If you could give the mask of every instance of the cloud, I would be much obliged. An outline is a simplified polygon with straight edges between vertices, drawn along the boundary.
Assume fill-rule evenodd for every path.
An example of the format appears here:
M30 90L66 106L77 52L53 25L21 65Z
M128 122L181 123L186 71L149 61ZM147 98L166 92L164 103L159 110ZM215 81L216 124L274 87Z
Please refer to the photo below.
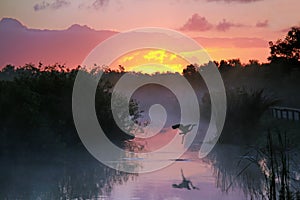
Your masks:
M215 2L213 1L218 2L222 2L220 1L224 2L229 3L235 2L240 3L250 3L259 1L263 1L261 0L206 0L209 2Z
M102 7L107 5L109 1L110 0L95 0L92 5L93 8L97 9L102 8Z
M70 2L66 0L57 0L50 2L44 1L40 3L36 3L33 8L35 12L36 11L39 11L47 9L57 10L57 9L70 5Z
M242 24L238 24L230 22L229 22L225 19L222 20L224 21L218 22L220 23L216 25L216 29L219 31L223 31L224 32L228 30L233 27L242 27L246 26Z
M256 23L256 27L262 28L267 27L268 27L269 23L268 25L268 20L264 20L266 21L260 22L260 21Z
M108 5L109 1L110 0L94 0L91 2L87 2L85 1L78 6L78 8L83 9L93 9L98 10L102 8L103 8Z
M248 26L240 23L236 23L230 22L225 19L217 24L213 24L209 22L206 18L201 16L196 13L195 14L194 13L180 29L179 27L179 30L184 31L206 31L215 29L215 30L224 32L229 30L230 28L235 27L244 27ZM266 23L268 22L264 22L262 23Z
M205 31L209 30L213 28L213 26L212 24L208 22L206 18L201 16L197 14L193 14L191 18L189 18L187 22L180 28L180 30L185 31Z

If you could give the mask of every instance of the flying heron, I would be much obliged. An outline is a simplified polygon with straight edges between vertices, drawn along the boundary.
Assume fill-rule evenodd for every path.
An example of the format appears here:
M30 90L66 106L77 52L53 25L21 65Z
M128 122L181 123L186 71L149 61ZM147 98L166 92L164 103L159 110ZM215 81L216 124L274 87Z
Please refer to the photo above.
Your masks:
M189 124L185 125L181 124L175 124L177 125L173 125L172 128L174 129L178 129L182 132L179 133L179 135L183 135L182 138L182 145L183 143L183 142L185 135L191 131L192 131L193 127L197 125L195 124Z

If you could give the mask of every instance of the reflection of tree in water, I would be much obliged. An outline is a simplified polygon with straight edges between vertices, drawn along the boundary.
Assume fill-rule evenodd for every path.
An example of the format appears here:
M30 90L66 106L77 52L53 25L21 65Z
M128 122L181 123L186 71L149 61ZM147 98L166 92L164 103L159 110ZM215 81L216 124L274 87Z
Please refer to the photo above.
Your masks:
M242 156L246 151L244 148L235 146L225 145L217 145L213 150L208 156L206 160L208 162L212 165L214 171L214 175L217 177L216 181L217 187L221 188L222 192L227 192L230 190L238 189L242 189L245 195L260 195L256 193L259 191L262 186L263 182L263 175L260 170L256 166L252 166L245 162L239 162Z
M126 141L124 142L125 146L124 144L126 150L129 151L138 153L145 152L149 151L148 146L147 140L142 138L143 139L139 139L137 138L135 139L130 141Z
M299 158L299 149L295 149L292 145L287 142L288 140L280 134L273 134L273 137L269 132L267 140L265 145L248 148L236 147L238 146L220 145L216 146L207 159L208 162L212 164L217 180L217 186L225 192L235 189L242 189L246 196L252 197L250 199L289 200L300 199L300 195L299 191L300 187L299 166L299 161L294 158Z
M83 156L71 155L78 158L72 160L73 158L63 164L53 163L35 163L31 162L14 164L12 163L6 162L6 166L1 165L0 186L0 199L95 199L101 196L109 196L115 184L122 184L130 179L134 178L137 174L131 174L118 171L105 166L90 157L87 158Z
M103 166L90 166L82 169L81 167L74 170L70 170L63 179L60 180L59 185L59 191L60 197L67 198L65 199L81 198L85 199L96 198L100 196L107 196L111 194L112 189L115 184L122 184L128 180L132 175L122 172Z

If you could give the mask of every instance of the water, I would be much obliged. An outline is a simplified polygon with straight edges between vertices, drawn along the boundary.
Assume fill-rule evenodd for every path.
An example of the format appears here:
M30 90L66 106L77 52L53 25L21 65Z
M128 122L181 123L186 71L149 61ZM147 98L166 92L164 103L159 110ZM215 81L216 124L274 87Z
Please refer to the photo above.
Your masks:
M64 161L56 161L52 158L45 158L44 162L36 161L22 159L22 161L10 160L1 163L0 184L0 199L102 199L130 199L134 200L139 199L147 200L158 199L205 199L209 200L224 199L239 200L246 199L250 199L250 194L260 193L264 185L264 175L259 167L255 165L248 166L247 160L252 158L252 155L245 155L248 149L240 146L232 145L216 145L212 152L206 158L198 159L198 151L193 150L189 150L179 158L173 157L177 152L161 152L163 159L157 160L150 157L146 158L136 158L127 157L123 158L121 163L133 165L137 168L149 165L155 165L159 162L165 162L174 161L171 165L153 172L145 173L126 173L108 167L93 158L86 152L71 153ZM181 172L187 181L188 179L196 189L191 188L177 188L172 185L179 185L184 181ZM299 181L299 168L294 168L291 172L298 174L298 183ZM133 141L126 145L137 145L138 141ZM145 151L145 148L140 148L135 151ZM152 148L148 146L148 150Z
M14 165L11 161L1 166L1 178L0 199L101 199L192 199L246 199L242 191L238 189L231 190L227 193L222 192L216 185L216 178L212 164L205 160L199 160L197 151L188 151L179 159L173 159L174 152L165 152L164 156L166 160L173 160L174 163L162 169L150 173L134 174L121 172L107 167L90 157L87 159L86 155L74 154L78 158L72 163L59 164L43 163L26 163ZM173 183L179 185L182 181L181 169L186 179L190 180L197 189L177 188L172 187ZM146 165L160 161L148 159L131 159L129 158L122 161L126 163L136 162L142 165Z
M114 199L151 200L162 199L166 200L195 199L215 200L222 199L238 200L249 199L251 195L264 192L265 175L259 165L249 165L249 160L261 161L253 153L247 154L250 149L240 145L216 145L212 152L205 158L199 160L198 153L207 129L207 122L202 120L198 125L197 135L191 146L187 147L188 136L181 144L181 138L177 130L173 130L171 126L179 122L180 112L176 102L169 92L155 94L156 88L151 93L152 98L146 98L146 94L138 93L135 97L141 101L140 106L147 113L151 105L161 104L166 108L167 116L166 123L162 131L156 135L146 139L135 139L125 144L125 149L145 154L132 157L130 153L123 155L118 162L120 167L125 166L132 166L134 172L138 172L150 166L162 166L159 164L171 164L163 168L145 173L128 173L116 170L106 166L94 158L88 152L80 151L75 153L72 149L68 152L61 152L61 155L34 155L30 157L16 156L1 159L0 172L0 199L76 199ZM152 152L160 149L176 138L173 148L158 152L156 157L148 155L147 152ZM290 172L295 172L296 181L300 182L298 163ZM185 179L190 187L181 187ZM177 156L186 150L182 157ZM168 96L163 99L162 94ZM144 119L149 120L147 114Z
M163 169L149 173L141 174L133 181L129 181L123 185L117 185L113 190L110 198L113 199L245 199L245 198L241 191L235 190L236 191L231 191L227 194L221 192L221 190L216 187L216 181L211 165L197 158L197 152L190 152L182 157L182 160L177 161L173 164ZM200 190L189 190L185 188L173 188L171 184L178 184L182 182L181 171L183 169L184 176L192 182Z

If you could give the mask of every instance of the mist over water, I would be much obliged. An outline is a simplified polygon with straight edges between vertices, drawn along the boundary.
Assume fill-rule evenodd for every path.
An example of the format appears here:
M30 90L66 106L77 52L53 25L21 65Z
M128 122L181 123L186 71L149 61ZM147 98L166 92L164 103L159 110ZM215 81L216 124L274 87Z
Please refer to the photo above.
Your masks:
M49 162L46 156L43 163L39 160L35 162L34 161L19 160L17 165L13 164L16 161L7 159L1 166L1 198L8 199L57 199L61 198L66 199L74 199L78 198L87 199L195 199L203 198L208 199L244 199L243 194L238 190L224 194L216 187L215 182L216 181L211 163L198 159L198 152L207 128L207 122L197 122L191 121L191 123L199 123L199 128L195 139L188 152L179 158L175 157L176 153L185 147L185 142L174 147L172 151L166 152L161 152L161 160L156 160L149 157L131 157L130 152L119 164L138 168L156 163L174 160L173 164L160 170L144 174L134 174L122 172L108 167L95 160L88 152L67 152L62 160L54 160L49 157ZM159 149L171 141L179 132L171 128L171 126L180 122L181 113L178 101L173 93L165 87L155 84L149 84L140 88L133 94L132 99L137 100L140 110L144 111L141 121L147 121L151 119L148 114L151 106L159 104L166 110L167 118L162 130L154 136L147 138L136 138L130 141L125 142L123 148L136 152L145 152ZM172 184L179 184L182 180L181 169L185 177L201 190L190 190L183 188L173 188ZM188 103L189 96L182 87L181 93L185 95ZM202 91L198 91L197 96L203 96ZM10 173L5 172L10 168Z

